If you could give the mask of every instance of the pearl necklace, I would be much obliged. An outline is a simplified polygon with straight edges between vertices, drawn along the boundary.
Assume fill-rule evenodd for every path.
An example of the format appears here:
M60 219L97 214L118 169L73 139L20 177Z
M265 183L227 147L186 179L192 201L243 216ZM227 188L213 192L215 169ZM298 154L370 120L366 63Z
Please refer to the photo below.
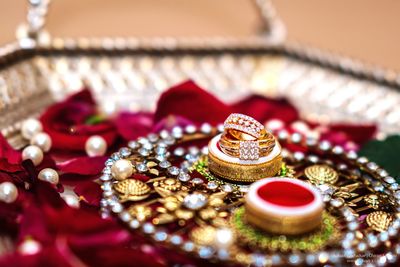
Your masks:
M21 128L21 136L28 141L29 145L22 150L22 160L31 160L36 167L41 164L44 157L44 153L50 151L52 144L51 138L47 133L43 132L43 127L40 121L33 118L29 118L22 123ZM92 157L97 156L103 156L107 150L107 143L101 136L95 135L90 137L89 137L85 144L85 150L88 156ZM18 189L12 182L4 182L0 184L0 201L11 203L17 199L18 195ZM38 179L48 182L55 185L59 183L59 175L56 170L49 168L43 168L38 175ZM71 199L71 194L64 194L63 196L67 203L76 206L77 200Z

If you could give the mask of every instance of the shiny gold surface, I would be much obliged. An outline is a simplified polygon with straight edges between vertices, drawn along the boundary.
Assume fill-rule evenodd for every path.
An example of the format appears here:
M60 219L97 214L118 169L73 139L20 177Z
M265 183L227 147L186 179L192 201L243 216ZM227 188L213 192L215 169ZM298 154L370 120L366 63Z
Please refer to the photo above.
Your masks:
M304 172L307 178L313 183L317 185L326 184L335 184L337 181L339 177L337 172L332 168L326 165L313 165L308 167L307 167Z
M216 156L209 152L208 157L208 165L209 169L213 174L231 181L242 182L253 182L263 178L272 177L278 173L281 168L282 163L282 159L281 154L277 156L270 161L263 163L255 165L242 165L226 162L220 159Z
M367 215L366 220L368 226L377 231L381 232L386 231L393 220L393 216L390 214L386 212L380 211L375 211Z

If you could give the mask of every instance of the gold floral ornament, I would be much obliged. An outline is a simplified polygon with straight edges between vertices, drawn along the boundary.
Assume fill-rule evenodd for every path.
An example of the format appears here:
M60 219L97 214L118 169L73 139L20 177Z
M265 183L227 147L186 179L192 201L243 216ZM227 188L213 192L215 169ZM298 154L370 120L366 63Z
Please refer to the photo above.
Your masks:
M225 204L224 203L224 198L227 193L216 193L209 195L199 192L190 193L183 191L179 191L171 195L159 199L159 202L164 206L157 209L158 215L153 219L153 223L158 224L170 223L177 220L183 226L187 221L195 217L203 221L210 221L216 219L216 218L221 219L223 214L221 214L215 209ZM220 220L216 220L217 223Z
M195 243L198 245L202 245L207 246L213 245L215 239L216 229L215 227L207 225L208 226L198 227L196 228L190 232L190 239Z
M157 193L164 197L174 194L174 193L180 191L181 189L185 189L187 188L182 188L182 185L180 181L176 179L172 178L164 178L166 179L161 179L153 183L154 189Z
M374 194L369 194L363 198L365 203L371 208L374 209L378 209L380 206L382 202L378 195Z
M119 197L121 201L121 202L132 201L138 201L142 200L146 198L150 195L151 191L151 188L145 183L139 180L132 179L128 179L117 183L114 187L115 190L119 193Z
M393 216L390 214L386 212L382 211L375 211L371 213L366 217L366 222L369 227L370 227L374 230L380 232L382 232L386 231L393 220Z
M212 246L222 248L226 248L232 245L235 241L235 236L231 229L225 227L219 228L208 225L204 225L206 226L201 226L194 229L190 232L189 237L196 245L203 246Z
M151 217L152 215L152 210L150 207L143 205L133 205L128 209L128 213L139 221L144 221Z
M338 180L339 176L337 172L332 168L326 165L313 165L308 167L304 170L304 172L305 176L313 183L317 185L326 184L335 184Z

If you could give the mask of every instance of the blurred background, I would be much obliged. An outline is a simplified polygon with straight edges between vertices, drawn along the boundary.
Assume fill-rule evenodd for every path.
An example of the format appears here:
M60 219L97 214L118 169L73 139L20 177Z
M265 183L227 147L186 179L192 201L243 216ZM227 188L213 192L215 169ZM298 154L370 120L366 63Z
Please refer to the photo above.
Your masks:
M73 37L86 36L90 37L111 36L211 36L219 35L232 36L241 36L257 34L261 24L260 19L254 5L251 0L200 0L115 0L111 1L101 0L54 0L51 5L47 27L52 36L65 37ZM329 1L307 0L274 0L272 1L285 24L288 32L288 41L294 41L357 58L370 63L400 71L400 15L400 1L392 0L355 0L349 1L343 0ZM2 13L0 20L0 45L15 40L15 30L19 23L25 20L26 10L26 0L15 1L5 0L0 0L0 9Z

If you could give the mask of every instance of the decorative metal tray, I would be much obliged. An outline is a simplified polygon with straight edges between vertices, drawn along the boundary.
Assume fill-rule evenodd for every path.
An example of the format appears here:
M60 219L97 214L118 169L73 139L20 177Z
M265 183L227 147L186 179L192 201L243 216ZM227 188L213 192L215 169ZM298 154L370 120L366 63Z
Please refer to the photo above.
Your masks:
M134 38L125 39L117 38L92 39L82 38L77 40L55 38L45 41L46 33L42 30L49 1L32 1L29 12L27 26L19 30L20 38L18 42L3 47L0 51L0 127L7 136L12 135L20 121L33 113L37 113L50 103L86 86L92 89L104 112L111 113L118 109L139 110L152 110L159 95L170 86L191 78L205 89L209 90L222 99L229 102L248 94L257 93L262 95L287 97L299 108L305 118L324 122L339 121L376 122L379 126L382 134L400 131L400 76L393 72L369 67L359 62L298 45L282 44L284 31L274 9L269 1L256 1L265 21L266 35L239 39L234 38L181 39L171 38L140 39Z
M223 100L231 102L253 93L274 97L285 97L298 107L304 118L322 123L342 121L351 122L373 122L379 126L379 137L400 131L400 74L367 66L357 61L302 46L282 43L284 31L269 1L256 1L265 20L266 31L264 35L240 39L234 38L183 39L167 38L145 39L132 38L76 39L47 38L43 28L49 1L31 0L27 26L21 28L19 40L0 49L0 130L16 147L24 145L18 133L21 121L28 117L41 112L46 106L86 86L92 90L103 112L110 115L119 110L152 111L160 94L172 85L191 79ZM333 156L346 159L347 164L339 164L337 169L348 194L352 193L352 181L356 180L365 192L355 192L361 197L368 193L382 192L388 199L388 212L398 212L398 184L394 181L386 179L388 174L374 163L352 154L348 154L336 147L326 147L325 143L309 145L295 135L278 137L282 143L302 144L314 149L313 153L326 153L322 157L287 151L285 159L302 178L302 167L320 163L331 165ZM354 239L358 240L357 251L364 251L368 246L388 244L390 238L397 235L400 226L398 218L390 230L393 235L379 234L357 231L359 226L356 222L356 217L346 205L335 198L330 198L326 201L329 211L337 212L346 234L341 240L341 249L333 251L341 254ZM183 246L179 235L175 241L170 234L166 235L144 222L137 222L130 213L123 212L125 207L113 199L116 190L111 177L104 172L102 189L111 193L103 206L115 213L133 229L140 227L145 234L150 234L159 242L167 240L173 245ZM316 264L335 263L323 250L318 256L307 251L302 254L291 254L283 264L293 263L306 264L309 256ZM261 261L261 267L274 259L239 251L243 257L226 258L231 262L257 265ZM209 180L201 182L203 192L217 190L229 194L240 189L213 183ZM206 248L200 247L198 257L216 258ZM201 174L201 158L196 158L190 167ZM129 147L127 157L138 153L137 148ZM393 253L391 249L379 259L389 259ZM239 207L231 218L235 220L241 216ZM328 217L326 231L334 231ZM198 189L193 181L190 193ZM295 260L305 256L306 263ZM159 166L160 172L167 172L166 168ZM393 220L384 214L388 224ZM240 219L236 226L240 232ZM124 153L120 152L114 154L119 157ZM222 200L227 204L231 198ZM122 189L132 185L121 185ZM209 189L210 184L218 187ZM189 182L183 179L173 181ZM393 249L400 250L397 244ZM166 139L160 136L155 139ZM284 245L289 243L278 241Z

